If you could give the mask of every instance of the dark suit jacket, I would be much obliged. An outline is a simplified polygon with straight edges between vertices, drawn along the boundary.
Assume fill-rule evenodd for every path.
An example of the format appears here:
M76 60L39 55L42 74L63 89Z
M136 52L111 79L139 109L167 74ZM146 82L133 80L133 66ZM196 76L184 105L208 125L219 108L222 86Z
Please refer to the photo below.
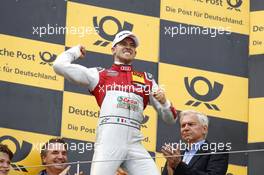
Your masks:
M180 162L178 166L174 169L174 175L225 175L227 170L228 164L228 154L213 154L209 155L198 155L197 157L195 154L187 166L184 162ZM208 150L201 150L201 149L196 152L196 154L205 153L209 153L213 151ZM163 170L162 175L168 175L167 168L167 162ZM206 142L205 143L209 144L210 143ZM184 152L182 152L183 156Z

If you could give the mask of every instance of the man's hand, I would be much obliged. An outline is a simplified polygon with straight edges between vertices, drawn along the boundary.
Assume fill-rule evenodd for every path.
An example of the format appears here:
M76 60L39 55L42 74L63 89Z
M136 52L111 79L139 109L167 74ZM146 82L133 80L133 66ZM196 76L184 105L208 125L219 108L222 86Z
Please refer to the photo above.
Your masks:
M116 175L128 175L127 172L126 173L123 169L119 168L118 169L116 173Z
M59 175L67 175L71 166L69 166L63 170ZM85 174L81 171L79 174L75 173L75 175L83 175Z
M81 45L80 48L81 54L80 58L84 58L86 54L86 52L85 47Z
M59 175L66 175L68 172L71 166L69 166L65 168Z
M167 162L167 166L168 166L173 169L175 169L181 161L181 157L179 147L178 147L175 149L168 145L164 145L166 146L162 146L161 152L162 152L165 157L166 155Z
M158 91L152 93L155 99L157 99L161 104L165 104L166 103L166 99L164 90L160 88L157 90Z
M83 175L85 174L81 171L79 174L75 173L74 175Z
M175 169L171 168L168 164L166 168L167 168L168 175L174 175L174 170Z

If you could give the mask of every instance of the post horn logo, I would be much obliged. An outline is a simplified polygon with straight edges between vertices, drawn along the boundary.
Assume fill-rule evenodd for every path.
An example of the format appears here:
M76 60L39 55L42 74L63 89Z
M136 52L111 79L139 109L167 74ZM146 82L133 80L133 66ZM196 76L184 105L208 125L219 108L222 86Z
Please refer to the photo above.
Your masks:
M227 0L227 2L229 6L227 9L231 10L234 9L237 11L240 11L239 7L241 6L243 1L241 0L232 0L234 1L230 0Z
M133 24L129 23L125 21L123 25L123 27L120 21L116 18L112 16L106 16L102 18L98 25L98 21L97 16L95 16L93 17L93 21L94 29L95 27L98 31L99 36L105 40L107 41L98 40L92 44L94 45L104 47L105 47L112 42L115 36L115 33L114 35L110 35L107 33L106 33L104 28L103 27L105 22L110 21L116 24L118 30L117 33L123 30L127 30L132 31L133 27Z
M209 104L208 102L212 101L218 98L221 93L223 89L223 84L217 83L219 82L214 82L214 83L213 87L209 80L204 77L200 76L196 76L198 77L193 78L190 83L188 77L185 77L184 80L185 85L186 89L190 95L198 101L190 100L185 103L185 105L197 107L201 104L203 103L209 110L213 110L220 111L219 107L215 104ZM194 87L195 85L198 81L202 81L206 83L208 87L208 91L207 94L203 95L201 95L196 91Z
M23 140L21 145L20 145L17 139L11 136L5 135L1 137L0 138L0 143L6 140L9 140L13 142L16 148L15 152L14 153L14 157L13 157L11 166L15 169L13 170L24 172L28 172L26 168L22 165L15 164L13 163L21 161L23 160L28 156L32 149L32 144L28 142L24 141Z
M51 66L53 65L53 63L55 60L57 56L57 55L49 53L51 52L44 51L46 52L39 52L39 55L42 61L41 60L40 64L45 65L47 64Z
M145 115L144 114L143 119L141 126L143 128L148 128L146 124L148 122L149 118L149 116Z

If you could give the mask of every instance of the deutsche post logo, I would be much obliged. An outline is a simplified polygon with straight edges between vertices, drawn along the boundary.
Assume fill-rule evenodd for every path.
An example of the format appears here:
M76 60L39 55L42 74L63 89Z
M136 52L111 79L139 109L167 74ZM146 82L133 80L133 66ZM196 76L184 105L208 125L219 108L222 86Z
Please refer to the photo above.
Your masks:
M51 63L53 63L57 56L57 55L49 53L51 52L44 51L46 52L39 52L39 55L42 61L41 60L40 64L45 65L47 64L51 66L54 65Z
M193 78L190 83L188 77L185 77L184 80L185 85L186 89L191 96L198 101L190 100L185 103L185 105L197 107L201 104L203 103L209 110L213 110L220 111L219 107L215 104L212 104L208 103L218 98L220 95L223 89L223 84L221 84L218 82L214 82L214 84L212 85L209 80L204 77L200 76L196 76L198 77ZM208 87L208 91L206 94L202 95L195 89L195 84L199 81L203 81Z
M1 137L0 138L0 143L6 140L12 141L16 148L14 154L14 156L12 160L13 163L10 165L17 171L28 172L26 168L22 165L13 164L16 162L19 162L23 160L28 156L32 149L32 144L28 142L24 141L23 141L21 145L20 144L17 139L11 136L5 135Z
M242 0L227 0L227 3L229 6L227 9L231 10L234 9L237 11L240 11L240 9L239 9L242 4Z
M95 27L98 31L99 36L105 40L107 41L99 40L98 40L92 44L94 45L104 47L105 47L111 42L112 42L116 34L117 33L123 30L127 30L132 31L134 25L126 21L125 21L122 26L121 22L118 19L112 16L106 16L102 18L99 22L98 24L98 21L97 16L95 16L93 17L93 21L94 29ZM109 21L114 23L117 27L118 31L113 35L108 34L103 27L105 22L109 22Z

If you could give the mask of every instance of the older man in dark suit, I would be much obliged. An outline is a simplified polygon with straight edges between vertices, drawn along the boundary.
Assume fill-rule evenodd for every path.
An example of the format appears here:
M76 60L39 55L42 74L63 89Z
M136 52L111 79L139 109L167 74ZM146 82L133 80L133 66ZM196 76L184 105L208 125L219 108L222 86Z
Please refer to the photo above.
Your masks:
M203 114L193 110L187 110L181 112L180 117L180 123L181 135L182 139L186 145L186 150L180 152L180 146L174 149L169 145L163 146L162 151L165 156L167 156L167 161L163 171L161 175L225 175L227 170L228 164L228 154L212 154L219 151L224 151L226 148L221 143L221 147L217 148L216 144L209 143L206 138L208 131L208 120L207 116ZM204 153L204 155L199 155ZM181 153L183 156L182 158Z

